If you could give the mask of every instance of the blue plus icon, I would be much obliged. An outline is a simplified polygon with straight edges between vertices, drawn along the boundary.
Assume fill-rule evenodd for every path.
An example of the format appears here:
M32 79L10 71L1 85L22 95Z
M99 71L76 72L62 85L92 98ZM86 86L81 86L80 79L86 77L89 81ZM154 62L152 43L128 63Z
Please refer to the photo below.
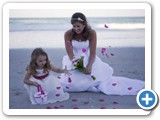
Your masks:
M140 99L143 101L145 101L145 105L149 105L149 101L152 101L150 103L155 100L152 98L156 98L153 96L154 97L149 97L149 94L146 93L145 95L147 95L143 98Z
M143 109L148 110L153 108L153 106L154 108L157 103L157 94L152 90L144 90L146 89L142 90L137 94L137 102L139 106Z

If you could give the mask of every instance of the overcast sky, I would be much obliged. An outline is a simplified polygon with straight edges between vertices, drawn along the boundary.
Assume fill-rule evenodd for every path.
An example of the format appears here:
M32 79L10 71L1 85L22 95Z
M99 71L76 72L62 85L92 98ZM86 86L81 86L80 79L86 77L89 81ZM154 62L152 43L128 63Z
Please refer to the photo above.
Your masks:
M10 9L9 14L10 18L18 18L35 17L71 17L73 13L77 12L81 12L85 14L88 17L113 17L130 16L128 17L133 16L145 16L145 10L143 9L96 9L98 10L94 9L82 9L84 10L80 9Z

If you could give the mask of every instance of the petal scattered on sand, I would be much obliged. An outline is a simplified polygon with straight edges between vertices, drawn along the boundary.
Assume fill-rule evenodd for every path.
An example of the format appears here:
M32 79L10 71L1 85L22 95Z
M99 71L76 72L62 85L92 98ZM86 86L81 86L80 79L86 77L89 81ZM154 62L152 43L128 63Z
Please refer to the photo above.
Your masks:
M63 103L62 105L61 103L60 107L64 107Z
M128 90L132 90L132 87L129 87Z
M102 107L99 109L106 109L106 107Z
M80 109L77 107L73 107L73 109Z
M109 57L107 53L106 52L106 56L109 60Z
M77 102L79 100L76 99L72 99L73 102Z
M89 101L85 101L84 104L89 104Z
M118 102L114 101L113 104L118 104Z
M56 94L57 97L61 96L59 95L61 94Z
M54 106L54 109L59 109L59 107L58 106Z
M104 102L106 100L103 99L99 99L100 102Z
M45 108L47 109L53 109L49 106L47 107Z
M114 56L113 52L112 54L111 52L111 56Z

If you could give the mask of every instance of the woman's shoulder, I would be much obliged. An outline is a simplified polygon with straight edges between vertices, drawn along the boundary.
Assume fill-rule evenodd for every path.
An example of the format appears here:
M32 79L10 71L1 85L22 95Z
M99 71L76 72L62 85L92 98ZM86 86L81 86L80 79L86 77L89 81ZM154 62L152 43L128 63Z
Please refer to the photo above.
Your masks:
M89 34L89 39L95 38L96 36L96 31L94 29L90 29Z
M67 30L64 35L65 37L65 39L70 40L71 40L72 36L72 29L68 30Z
M72 33L72 29L70 29L66 31L65 34L65 35L70 36Z
M94 34L96 34L96 31L94 29L90 29L89 31L91 35Z

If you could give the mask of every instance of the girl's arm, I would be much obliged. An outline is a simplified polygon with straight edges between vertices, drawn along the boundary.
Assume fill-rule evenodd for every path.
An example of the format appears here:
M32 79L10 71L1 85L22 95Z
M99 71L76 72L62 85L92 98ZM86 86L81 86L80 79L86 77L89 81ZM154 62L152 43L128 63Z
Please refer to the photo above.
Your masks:
M31 81L30 79L31 75L29 70L28 70L25 75L24 79L24 83L28 85L33 85L37 87L39 84L36 82Z
M57 73L62 73L69 74L68 70L66 68L64 69L58 68L54 66L51 64L51 70Z
M96 32L93 30L91 30L89 41L90 50L90 54L88 63L86 67L86 73L89 74L90 74L92 69L92 65L94 62L96 54L96 49L97 39Z
M67 30L69 31L65 32L64 38L65 40L65 45L66 51L71 61L73 59L74 55L72 46L71 41L71 30Z

